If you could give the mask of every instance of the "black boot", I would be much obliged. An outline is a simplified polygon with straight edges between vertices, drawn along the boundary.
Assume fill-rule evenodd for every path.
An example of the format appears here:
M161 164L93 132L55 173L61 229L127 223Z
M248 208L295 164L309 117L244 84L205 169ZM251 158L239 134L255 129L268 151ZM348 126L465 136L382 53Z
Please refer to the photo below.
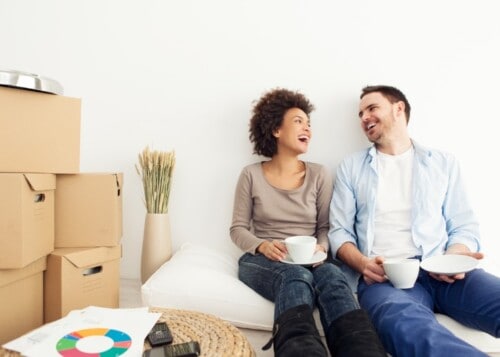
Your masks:
M386 357L387 355L374 327L367 313L363 309L358 309L349 312L336 319L329 328L326 336L329 349L332 356L339 357Z
M269 342L263 347L263 350L268 350L274 341L274 349L275 357L327 357L327 352L322 342L314 321L312 309L306 304L289 309L281 314L275 323L273 330L273 336Z

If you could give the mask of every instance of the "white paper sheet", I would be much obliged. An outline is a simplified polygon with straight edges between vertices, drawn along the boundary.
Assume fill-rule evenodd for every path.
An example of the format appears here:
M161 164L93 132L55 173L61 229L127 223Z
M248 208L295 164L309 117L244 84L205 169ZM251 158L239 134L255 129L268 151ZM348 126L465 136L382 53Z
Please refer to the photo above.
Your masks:
M150 313L147 308L121 309L110 309L91 306L84 309L71 311L66 317L43 326L2 346L7 349L16 351L27 357L58 357L62 356L69 357L83 356L82 352L87 353L94 353L97 357L101 354L125 357L136 357L142 355L144 340L151 329L162 313Z

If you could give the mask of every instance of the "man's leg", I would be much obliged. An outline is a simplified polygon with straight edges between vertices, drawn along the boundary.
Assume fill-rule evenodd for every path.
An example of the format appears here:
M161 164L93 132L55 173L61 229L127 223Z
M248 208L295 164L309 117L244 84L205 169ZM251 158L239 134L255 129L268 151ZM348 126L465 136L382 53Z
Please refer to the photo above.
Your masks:
M456 320L465 325L488 333L495 337L500 337L500 278L490 274L481 269L477 269L466 274L466 279L457 281L452 284L438 282L429 276L429 284L433 290L435 295L436 310L451 317Z
M367 310L387 351L393 356L437 356L487 356L470 345L456 337L436 320L433 310L434 303L430 294L420 283L420 277L413 289L396 289L389 282L378 284L366 285L363 280L359 282L358 295L361 306ZM421 271L421 275L427 273Z

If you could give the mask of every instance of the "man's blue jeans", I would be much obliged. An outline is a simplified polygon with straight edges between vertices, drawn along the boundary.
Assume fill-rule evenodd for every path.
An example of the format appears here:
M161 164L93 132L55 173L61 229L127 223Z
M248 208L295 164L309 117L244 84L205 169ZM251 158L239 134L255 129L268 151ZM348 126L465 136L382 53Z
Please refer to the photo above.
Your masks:
M358 298L362 307L367 310L387 351L394 357L409 356L487 356L484 353L456 337L436 320L434 312L445 314L467 326L484 331L496 337L500 337L500 278L490 274L480 268L466 274L466 278L450 284L435 280L427 272L420 270L418 280L413 288L402 290L394 288L389 282L367 285L361 277L358 287Z
M314 268L288 264L269 260L261 254L253 255L247 252L239 259L239 279L265 298L275 303L274 321L282 314L289 309L306 303L313 309L317 304L325 334L333 321L344 314L359 307L342 271L335 265L330 263L324 263Z

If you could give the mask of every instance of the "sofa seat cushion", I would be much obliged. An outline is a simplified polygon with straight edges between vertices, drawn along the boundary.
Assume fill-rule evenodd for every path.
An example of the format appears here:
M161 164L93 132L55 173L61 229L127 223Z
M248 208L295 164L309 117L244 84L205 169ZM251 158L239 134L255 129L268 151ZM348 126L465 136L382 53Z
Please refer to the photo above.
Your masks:
M238 279L238 264L236 256L207 247L186 242L174 255L171 259L160 267L145 283L141 289L143 303L152 307L174 308L198 311L215 315L231 323L237 327L271 331L273 323L274 304L262 297ZM444 315L437 314L438 321L444 325L456 335L486 353L493 353L500 352L500 340L480 331L469 328ZM315 315L318 328L323 332L319 323L318 310Z

